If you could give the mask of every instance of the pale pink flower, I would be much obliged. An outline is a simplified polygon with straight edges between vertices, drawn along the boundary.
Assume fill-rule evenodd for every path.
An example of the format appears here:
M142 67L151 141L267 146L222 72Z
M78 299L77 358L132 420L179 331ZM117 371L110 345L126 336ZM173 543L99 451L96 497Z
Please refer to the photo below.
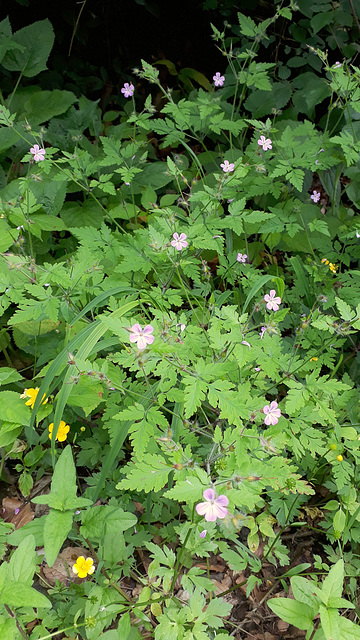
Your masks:
M140 325L137 323L131 327L130 340L131 344L136 342L139 350L145 349L148 344L152 344L154 340L154 336L150 335L153 333L154 329L151 325L146 325L142 330Z
M216 72L216 73L213 77L213 79L215 87L222 86L223 86L225 81L225 77L220 74L220 72Z
M230 172L234 171L235 166L234 163L229 163L229 161L228 160L224 160L224 163L221 163L220 166L223 169L224 173Z
M360 234L356 228L356 237L359 238L360 238Z
M320 200L321 194L315 190L314 190L311 196L309 197L314 201L312 202L316 203Z
M205 538L207 533L207 530L203 530L199 535L201 538Z
M34 147L30 148L30 152L33 156L35 162L42 161L45 159L45 155L46 153L45 149L41 148L40 148L38 144L35 144Z
M126 98L132 97L134 92L134 85L131 83L125 83L123 87L122 89L121 87L121 93L123 93Z
M199 515L204 515L206 521L214 522L217 518L221 519L225 518L228 512L226 508L229 502L228 498L224 494L217 497L215 491L210 488L203 491L203 496L207 502L203 502L196 505L196 510Z
M265 414L265 418L264 421L266 425L276 425L281 415L281 411L278 407L278 403L276 401L272 401L270 405L267 405L263 407L263 413Z
M342 63L341 63L338 61L337 60L333 66L334 69L340 68L342 67Z
M237 256L237 261L242 263L246 263L248 257L247 254L238 253Z
M181 233L180 237L179 235L176 231L173 235L173 240L171 241L171 245L179 251L188 246L188 242L186 240L187 236L183 233Z
M278 296L276 296L276 291L274 290L270 290L270 294L266 294L264 297L264 301L267 303L266 306L269 310L272 310L277 311L279 308L280 303L281 305L281 298Z
M272 142L270 138L266 139L264 135L261 135L259 140L257 141L260 147L261 146L265 152L266 151L269 149L272 149Z

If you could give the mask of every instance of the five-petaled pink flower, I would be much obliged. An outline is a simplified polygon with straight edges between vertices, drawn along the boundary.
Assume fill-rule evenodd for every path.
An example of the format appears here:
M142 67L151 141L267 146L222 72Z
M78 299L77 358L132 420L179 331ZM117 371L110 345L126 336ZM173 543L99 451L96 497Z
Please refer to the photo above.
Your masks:
M247 254L243 254L239 253L237 255L237 261L242 263L246 263L248 257Z
M148 344L152 344L154 340L154 336L150 335L153 333L154 329L151 325L146 325L142 330L140 325L137 323L131 327L130 340L131 344L136 342L139 350L145 349Z
M269 149L272 149L272 142L270 138L266 139L264 135L261 135L259 140L257 141L259 146L261 146L265 152L266 151Z
M202 502L196 505L196 510L199 515L204 515L206 521L214 522L217 518L221 519L225 518L228 512L226 508L229 502L228 498L224 494L217 497L215 491L210 488L203 491L203 496L206 502Z
M267 405L263 407L263 413L265 414L265 418L264 421L266 425L276 425L281 415L281 411L278 407L278 403L276 401L272 401L270 405Z
M179 235L176 231L173 235L173 240L171 241L171 245L179 251L188 246L188 242L186 240L187 236L184 232Z
M235 166L234 163L229 163L229 161L228 160L224 160L224 163L221 163L220 166L223 169L224 173L230 172L234 171Z
M320 200L321 194L315 190L314 190L311 196L309 197L314 201L312 202L316 203Z
M123 93L126 98L132 97L134 92L134 85L131 83L125 83L123 87L122 89L121 87L121 93Z
M45 149L41 148L40 148L38 144L35 144L34 147L30 148L30 152L33 156L35 162L42 161L45 159L45 155L46 153Z
M281 298L278 296L276 296L276 291L274 290L270 290L270 294L266 294L264 297L264 301L267 303L266 306L269 310L272 310L277 311L279 308L280 303L281 305Z
M213 79L215 87L222 86L223 86L225 81L225 77L220 74L220 72L216 72L216 73L213 77Z

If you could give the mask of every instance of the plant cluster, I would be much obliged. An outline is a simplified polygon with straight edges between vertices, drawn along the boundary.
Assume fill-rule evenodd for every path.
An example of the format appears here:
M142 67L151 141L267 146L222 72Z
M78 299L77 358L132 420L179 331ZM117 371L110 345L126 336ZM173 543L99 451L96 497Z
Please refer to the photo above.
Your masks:
M102 113L97 103L68 91L20 82L44 72L55 36L49 20L39 21L13 34L8 18L0 23L0 64L15 82L0 106L0 290L2 367L0 371L0 436L2 480L15 475L19 494L38 509L36 518L17 529L5 519L0 522L3 562L0 568L0 636L41 640L57 634L89 639L226 640L235 628L226 594L217 594L208 567L215 554L237 575L243 574L248 597L261 583L264 562L279 572L275 580L289 595L268 600L270 610L314 639L357 639L360 508L359 486L360 436L358 393L359 378L357 332L360 327L359 231L358 210L360 69L348 57L329 65L326 50L309 46L308 62L317 70L316 83L299 75L289 81L277 65L257 59L268 30L278 19L290 21L297 8L293 3L260 24L239 13L236 39L213 26L214 39L227 61L209 82L194 72L188 93L163 88L157 66L143 62L122 89L122 107ZM297 563L282 535L305 527L316 532L323 546L310 563ZM76 547L65 581L49 585L39 568L64 565L63 545ZM154 107L151 92L137 109L137 88L148 82L163 95L160 111ZM316 109L326 103L328 112L318 120ZM36 589L32 586L35 573L41 577ZM51 488L41 483L50 473Z

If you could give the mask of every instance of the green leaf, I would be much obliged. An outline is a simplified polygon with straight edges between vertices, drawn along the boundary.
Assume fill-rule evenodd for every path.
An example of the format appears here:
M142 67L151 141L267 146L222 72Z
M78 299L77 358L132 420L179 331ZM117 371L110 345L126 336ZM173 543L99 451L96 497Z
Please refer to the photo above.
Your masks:
M203 491L206 487L202 484L198 478L194 476L190 476L187 480L183 481L178 481L175 486L171 489L165 492L164 496L181 502L188 502L192 504L197 500L201 501Z
M8 422L18 425L24 425L28 426L30 423L31 410L25 403L27 399L21 399L20 394L12 391L2 391L0 394L0 415L2 420Z
M330 570L328 574L322 584L321 590L322 594L322 599L325 605L327 603L329 598L339 598L342 596L344 576L344 562L341 558Z
M20 476L18 481L19 483L19 487L22 494L22 495L26 497L29 496L31 490L33 486L33 481L32 477L30 473L24 471Z
M340 618L339 612L335 609L328 609L324 604L320 604L319 610L322 629L325 636L326 640L334 640L340 637L340 630L339 626Z
M35 539L33 535L29 534L20 544L11 557L8 567L8 578L12 581L16 582L20 581L30 586L31 586L36 566L35 557L36 557L35 550Z
M313 609L303 602L299 602L290 598L276 598L270 599L267 603L269 607L278 617L300 629L305 630L311 629L313 625L314 612Z
M318 600L314 593L314 582L301 576L293 576L291 579L291 585L294 597L298 601L303 603L316 610L318 604Z
M49 514L46 518L44 526L44 545L46 561L49 567L52 567L60 551L61 547L72 527L73 517L72 513L68 511L64 512L58 511L54 509L51 509Z
M137 519L135 515L124 511L119 507L115 507L108 505L94 506L90 509L82 513L82 523L80 529L81 535L99 542L105 531L110 532L122 532L136 525Z
M26 77L33 77L47 68L46 63L54 42L54 34L52 26L49 20L45 19L34 23L16 32L13 36L13 42L25 48L21 51L15 48L7 52L2 61L2 65L9 71L21 72Z
M70 497L76 497L77 490L76 477L76 472L71 446L67 445L60 455L55 467L51 485L51 495L55 494L65 502Z
M169 473L172 471L172 466L168 465L166 461L158 455L150 454L145 454L144 461L133 463L125 467L126 477L116 485L116 489L126 489L149 492L152 491L159 491L164 487L167 482Z
M0 386L8 384L22 380L23 378L16 370L9 367L2 367L0 370Z
M9 640L19 640L19 634L16 626L16 622L14 618L8 618L6 619L3 615L0 619L0 637Z
M44 90L34 93L32 95L25 103L26 116L31 120L31 124L37 125L48 121L52 118L65 112L77 99L74 93L65 90L53 89L52 91Z
M51 608L52 605L49 599L33 588L22 582L10 582L4 586L0 593L0 602L14 608L27 607L34 607Z
M42 516L44 517L34 519L33 521L29 522L19 529L16 530L9 534L6 539L7 543L14 546L18 546L30 533L34 537L36 546L43 546L44 542L43 534L44 528L44 524L47 516Z

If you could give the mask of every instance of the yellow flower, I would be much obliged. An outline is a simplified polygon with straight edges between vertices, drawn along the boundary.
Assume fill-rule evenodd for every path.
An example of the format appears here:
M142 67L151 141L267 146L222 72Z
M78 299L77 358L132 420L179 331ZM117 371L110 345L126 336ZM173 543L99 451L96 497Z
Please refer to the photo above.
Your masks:
M314 362L318 361L318 357L313 357L309 359L311 360L309 361L316 361Z
M325 258L324 257L321 261L321 263L325 263L327 265L329 264L329 260L328 260Z
M29 405L31 409L33 409L39 390L38 386L37 388L33 388L25 389L24 392L20 397L23 398L29 398L25 403L28 407ZM47 399L45 394L44 393L41 404L46 404L48 401L48 397Z
M337 458L337 459L340 463L343 459L343 456L342 455L338 455Z
M86 429L83 425L80 429L81 432L84 432Z
M60 423L56 436L55 440L58 440L59 442L63 442L67 439L67 435L70 430L70 426L65 423L64 421L60 421ZM51 440L54 426L54 422L49 425L49 437Z
M85 559L84 556L79 556L76 562L72 568L73 573L78 575L79 578L84 578L88 575L94 574L95 568L93 558L89 557Z

